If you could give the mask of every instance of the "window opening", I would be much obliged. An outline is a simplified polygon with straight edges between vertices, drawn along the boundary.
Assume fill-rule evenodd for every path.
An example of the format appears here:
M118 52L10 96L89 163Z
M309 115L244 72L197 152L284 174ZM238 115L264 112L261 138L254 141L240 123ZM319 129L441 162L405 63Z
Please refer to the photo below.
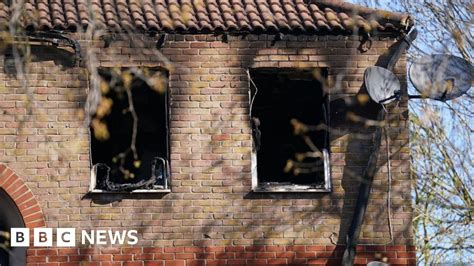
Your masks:
M256 175L254 179L254 189L263 191L278 187L288 190L309 189L330 191L329 146L327 100L323 88L323 84L327 78L327 71L323 69L307 69L303 70L289 69L253 69L249 71L251 90L250 94L252 135L253 139L253 170Z
M91 143L92 175L91 190L108 191L126 191L167 189L169 185L169 156L167 74L163 69L101 69L99 73L102 98L91 123Z

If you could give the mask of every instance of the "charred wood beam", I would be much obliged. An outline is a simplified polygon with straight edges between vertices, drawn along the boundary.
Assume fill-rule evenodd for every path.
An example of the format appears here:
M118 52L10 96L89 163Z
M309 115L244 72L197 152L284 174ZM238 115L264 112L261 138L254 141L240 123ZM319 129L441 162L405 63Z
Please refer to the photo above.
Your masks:
M70 47L74 49L75 53L74 61L74 66L79 66L81 61L81 47L78 41L60 34L59 32L47 31L49 32L27 32L27 37L32 41L43 41L50 42L53 46L57 46L62 45Z

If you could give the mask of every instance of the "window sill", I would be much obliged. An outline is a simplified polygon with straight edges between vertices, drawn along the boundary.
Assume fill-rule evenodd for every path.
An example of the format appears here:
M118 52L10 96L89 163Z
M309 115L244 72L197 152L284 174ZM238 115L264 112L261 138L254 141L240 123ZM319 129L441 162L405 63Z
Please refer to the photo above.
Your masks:
M92 189L94 190L90 190L89 193L94 194L151 194L155 193L159 194L164 193L171 193L171 189L140 189L129 191L110 191L98 189Z
M299 192L297 193L304 192L313 192L326 193L331 192L331 188L318 187L313 185L281 185L274 184L270 185L261 185L252 189L253 192L264 193L270 193L279 192L286 193Z

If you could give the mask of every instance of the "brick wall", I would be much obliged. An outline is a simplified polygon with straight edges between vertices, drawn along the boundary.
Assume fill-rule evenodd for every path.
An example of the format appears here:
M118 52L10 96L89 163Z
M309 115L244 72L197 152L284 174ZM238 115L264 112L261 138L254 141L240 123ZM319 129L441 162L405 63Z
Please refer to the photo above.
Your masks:
M365 167L372 143L369 140L357 138L370 130L356 123L350 123L340 114L347 111L363 116L368 109L365 96L355 96L362 88L364 68L384 61L384 55L395 40L388 37L375 38L363 53L359 48L361 44L359 37L328 36L286 36L272 45L273 36L231 36L224 43L220 35L169 35L163 48L156 49L156 38L141 35L119 36L106 49L104 40L88 41L85 36L75 35L74 37L82 40L83 54L92 54L100 67L163 66L170 70L170 96L171 96L170 138L171 137L171 193L146 194L146 195L113 194L87 195L90 177L88 130L81 111L89 85L86 67L70 67L71 51L44 46L32 46L32 58L27 66L27 88L8 71L3 59L2 71L0 72L0 161L16 172L39 202L47 227L75 227L79 229L112 228L136 229L140 232L138 254L123 257L125 261L145 256L149 249L155 258L170 253L165 259L182 259L184 261L189 256L180 254L194 253L192 260L208 252L213 255L209 259L220 259L220 256L241 260L239 251L250 259L262 259L262 263L280 259L276 253L290 252L294 245L308 255L310 260L301 257L297 251L282 263L298 263L301 258L305 263L312 259L337 259L340 255L333 244L344 245L344 237L356 202L359 178ZM285 68L328 67L330 101L346 103L335 105L330 122L337 130L331 132L332 193L251 193L251 147L247 68L285 67ZM392 166L392 223L395 246L383 246L391 239L387 219L386 196L387 185L386 148L384 140L375 181L361 234L361 244L379 244L372 249L371 246L361 248L371 254L381 248L395 264L413 263L407 119L403 114L407 108L406 101L390 109L388 134L390 136L391 166ZM49 251L30 249L29 262L50 262L52 257L75 263L81 252L93 252L95 255L84 255L85 261L112 257L119 262L126 249L103 249L99 247L62 252L62 250L51 249L52 256L48 258ZM402 57L395 69L404 87L406 62ZM320 248L329 258L319 257Z
M30 262L42 265L58 265L76 265L81 262L85 265L125 265L129 266L134 265L138 266L181 265L193 266L210 265L334 265L340 265L345 246L303 245L284 246L268 245L259 245L257 246L218 246L196 247L156 247L104 248L100 250L91 248L75 249L30 249L28 253ZM364 265L373 260L385 261L391 265L416 265L416 253L413 247L394 245L392 246L360 246L357 250L358 254L355 260L355 265Z

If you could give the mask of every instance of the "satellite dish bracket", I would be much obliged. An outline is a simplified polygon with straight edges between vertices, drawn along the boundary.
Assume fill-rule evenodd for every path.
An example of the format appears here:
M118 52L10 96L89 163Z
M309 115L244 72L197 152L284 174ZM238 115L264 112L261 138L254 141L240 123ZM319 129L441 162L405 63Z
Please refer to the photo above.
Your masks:
M412 28L408 34L404 35L402 40L403 40L395 50L389 60L388 64L386 68L392 72L395 66L395 65L398 61L404 52L410 47L412 42L416 39L418 32L416 28Z
M379 104L383 104L388 101L394 99L398 101L401 99L402 94L401 90L398 90L393 93L395 94L391 96L378 102Z
M409 34L404 34L403 39L407 44L408 42L408 46L412 46L411 45L416 38L418 33L417 29L414 27L407 33Z
M384 103L389 101L393 99L397 100L395 101L400 101L401 98L403 94L402 93L400 90L394 92L394 95L391 96L378 102L380 104L384 104ZM407 94L406 96L410 99L425 99L427 98L422 95L413 95ZM441 99L437 99L443 101L447 99L443 98Z
M389 101L393 99L397 100L395 101L400 101L402 94L403 93L399 90L394 92L394 95L391 96L378 102L380 104L384 104L384 103ZM407 94L406 96L410 99L425 99L428 97L424 97L423 95L413 95ZM437 99L437 100L441 101L445 101L446 99L444 96L443 98Z
M424 99L427 98L421 95L408 95L408 98L411 99Z

